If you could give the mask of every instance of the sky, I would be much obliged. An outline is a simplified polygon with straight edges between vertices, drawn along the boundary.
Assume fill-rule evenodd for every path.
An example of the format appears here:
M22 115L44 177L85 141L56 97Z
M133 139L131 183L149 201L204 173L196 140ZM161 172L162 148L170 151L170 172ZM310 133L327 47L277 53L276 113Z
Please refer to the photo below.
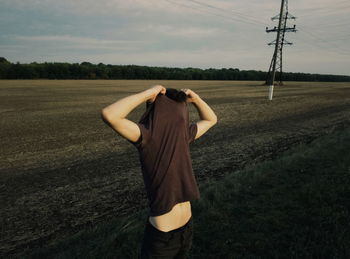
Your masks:
M212 68L237 68L241 70L268 70L275 46L268 46L276 37L276 33L266 33L265 27L273 28L279 23L270 19L279 13L281 1L275 0L110 0L0 0L0 55L10 61L23 63L38 62L61 62L78 63L85 62L124 65L130 64L152 66ZM350 75L350 0L293 0L288 2L289 13L297 18L288 20L288 27L296 26L297 32L286 33L286 40L294 45L285 45L283 49L283 70L287 72L299 72L344 75Z

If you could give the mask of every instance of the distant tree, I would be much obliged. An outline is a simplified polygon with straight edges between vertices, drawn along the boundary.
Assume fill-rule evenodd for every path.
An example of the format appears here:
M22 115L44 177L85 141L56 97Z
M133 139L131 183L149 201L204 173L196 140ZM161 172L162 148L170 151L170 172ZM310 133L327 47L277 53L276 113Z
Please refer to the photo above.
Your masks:
M93 64L89 62L82 62L81 65L86 66L92 66Z
M9 79L34 79L39 77L39 76L36 72L33 65L27 64L22 64L22 65L18 62L15 64L13 64L8 68L7 75Z
M0 57L0 63L10 63L6 58L2 57Z
M107 65L100 63L96 65L85 61L79 64L77 63L72 64L68 63L38 63L34 62L29 64L20 64L18 61L15 65L8 61L4 57L0 57L0 79L34 79L38 78L59 79L145 79L200 80L254 80L265 81L267 72L252 70L240 70L236 68L229 68L213 69L215 68L204 69L189 67L185 68L171 67L153 67L134 65ZM302 73L289 73L287 72L283 74L283 81L330 81L339 82L343 81L350 82L350 76L343 76Z
M95 75L96 73L96 78L103 79L108 79L109 77L107 69L107 66L101 63L99 63L95 70L96 71Z
M0 57L0 79L4 79L8 78L8 71L11 66L11 63L4 58L5 57Z

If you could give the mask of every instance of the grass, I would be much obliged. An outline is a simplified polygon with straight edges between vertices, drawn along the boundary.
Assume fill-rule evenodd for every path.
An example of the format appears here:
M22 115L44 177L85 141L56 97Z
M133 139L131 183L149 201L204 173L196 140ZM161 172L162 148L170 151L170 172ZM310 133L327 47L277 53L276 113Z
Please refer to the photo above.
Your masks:
M350 258L350 145L350 130L344 130L320 138L307 145L303 144L284 153L277 160L265 162L255 167L232 173L219 181L206 182L200 186L202 199L192 202L194 226L194 235L191 258ZM68 239L34 251L27 257L40 258L137 258L147 216L146 211L141 211L128 217L116 219L83 231Z

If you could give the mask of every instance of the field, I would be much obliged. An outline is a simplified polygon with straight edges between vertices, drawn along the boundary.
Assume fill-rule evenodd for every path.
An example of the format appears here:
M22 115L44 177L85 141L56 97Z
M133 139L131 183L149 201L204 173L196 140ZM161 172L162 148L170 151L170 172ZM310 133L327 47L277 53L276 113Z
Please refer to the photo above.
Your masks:
M198 182L203 185L206 181L219 180L228 173L277 157L282 152L301 143L308 143L318 137L350 126L350 83L304 83L287 82L285 86L276 87L273 101L267 101L267 87L258 82L208 81L143 81L139 80L121 81L73 81L69 80L31 81L12 80L14 81L0 81L1 144L0 149L0 196L1 240L0 255L18 255L26 250L46 245L55 240L62 239L86 227L130 214L146 207L147 203L136 148L103 123L100 115L101 109L123 97L141 91L154 84L161 84L166 87L183 88L190 88L200 95L214 110L218 118L218 123L203 136L191 145L191 151L194 171ZM137 122L145 108L142 104L130 114L129 119ZM193 122L198 118L195 108L191 106L190 117Z

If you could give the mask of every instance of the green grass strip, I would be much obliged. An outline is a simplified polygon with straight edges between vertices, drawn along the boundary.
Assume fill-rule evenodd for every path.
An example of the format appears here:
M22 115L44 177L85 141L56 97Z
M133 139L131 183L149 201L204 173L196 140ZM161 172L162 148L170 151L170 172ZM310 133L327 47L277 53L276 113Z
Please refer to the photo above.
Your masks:
M194 235L191 258L350 258L350 130L343 130L320 138L307 145L303 144L284 153L278 159L265 162L253 168L230 173L220 181L207 182L200 185L201 199L192 203L194 226ZM143 236L143 231L147 216L146 209L130 216L101 224L92 229L82 231L68 239L35 251L29 257L42 258L137 258Z

